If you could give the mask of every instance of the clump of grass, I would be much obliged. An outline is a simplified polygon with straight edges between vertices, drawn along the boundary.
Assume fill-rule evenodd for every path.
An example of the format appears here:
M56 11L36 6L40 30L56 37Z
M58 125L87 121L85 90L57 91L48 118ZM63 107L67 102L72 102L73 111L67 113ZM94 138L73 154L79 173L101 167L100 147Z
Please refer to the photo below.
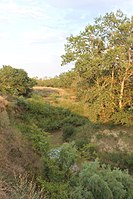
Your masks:
M39 189L37 185L32 178L31 180L30 180L27 174L22 175L22 174L18 175L15 175L14 182L11 187L12 187L11 190L11 199L45 199L47 198L43 190L44 189Z

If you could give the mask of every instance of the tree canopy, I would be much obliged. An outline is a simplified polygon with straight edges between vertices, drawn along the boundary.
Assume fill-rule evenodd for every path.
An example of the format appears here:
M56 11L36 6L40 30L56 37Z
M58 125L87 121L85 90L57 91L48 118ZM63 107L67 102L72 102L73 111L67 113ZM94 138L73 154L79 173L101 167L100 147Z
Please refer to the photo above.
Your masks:
M14 95L25 95L25 96L29 94L32 88L35 84L35 80L31 78L29 78L27 73L22 69L17 69L12 67L8 65L4 65L3 68L0 69L0 91L6 93L8 93Z
M115 13L111 12L99 17L95 19L94 24L86 26L85 30L81 32L76 36L71 35L71 36L67 38L67 43L65 46L65 53L62 57L62 66L71 62L74 63L74 70L77 74L77 78L78 80L77 85L78 97L84 100L84 102L88 104L89 109L94 121L101 120L106 122L111 118L115 117L115 113L123 111L131 111L132 107L133 93L132 89L133 83L133 28L133 16L131 19L127 18L125 14L119 10ZM127 120L131 120L130 119L127 115Z

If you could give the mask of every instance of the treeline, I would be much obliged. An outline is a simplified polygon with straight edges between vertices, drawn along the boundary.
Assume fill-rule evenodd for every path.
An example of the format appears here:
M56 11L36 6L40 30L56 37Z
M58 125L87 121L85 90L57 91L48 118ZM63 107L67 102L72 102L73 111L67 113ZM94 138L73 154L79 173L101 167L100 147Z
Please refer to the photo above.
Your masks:
M52 87L65 88L75 88L75 84L77 77L76 73L74 73L76 72L72 70L72 71L62 73L58 76L56 76L52 78L45 78L43 79L35 78L37 82L37 85L40 86Z
M42 81L37 81L41 86L43 82L44 86L71 87L75 87L77 92L77 99L82 101L88 105L88 112L92 121L97 122L114 122L118 124L127 124L131 125L133 120L132 116L133 106L132 107L133 99L133 30L133 17L130 19L125 16L119 9L116 13L111 12L106 14L102 17L96 18L93 25L88 25L79 35L75 36L71 35L71 36L67 38L67 43L65 46L65 53L62 57L62 65L65 65L69 63L74 63L74 69L67 73L62 74L58 77L53 78Z

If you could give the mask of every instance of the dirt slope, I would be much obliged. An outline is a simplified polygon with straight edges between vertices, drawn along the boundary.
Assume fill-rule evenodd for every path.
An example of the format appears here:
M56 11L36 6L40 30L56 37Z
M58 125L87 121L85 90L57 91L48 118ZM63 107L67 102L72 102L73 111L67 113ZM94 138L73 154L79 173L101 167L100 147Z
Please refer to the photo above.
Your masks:
M6 199L10 198L11 199L10 195L12 191L11 181L14 181L15 175L20 175L21 173L25 173L30 171L34 173L38 172L41 165L39 156L35 153L31 146L28 142L22 135L22 134L13 127L11 126L10 121L7 110L7 107L11 105L10 104L6 99L0 96L0 199Z

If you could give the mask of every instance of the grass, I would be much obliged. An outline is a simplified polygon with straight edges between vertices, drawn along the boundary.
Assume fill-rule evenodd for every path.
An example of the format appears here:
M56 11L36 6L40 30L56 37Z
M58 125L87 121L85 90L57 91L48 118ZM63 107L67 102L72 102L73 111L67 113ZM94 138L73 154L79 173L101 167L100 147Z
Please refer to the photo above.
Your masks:
M11 177L2 175L1 177L0 184L0 198L3 199L38 199L45 199L47 198L46 194L43 189L39 188L39 187L34 179L26 173L22 173L18 174L14 173Z

